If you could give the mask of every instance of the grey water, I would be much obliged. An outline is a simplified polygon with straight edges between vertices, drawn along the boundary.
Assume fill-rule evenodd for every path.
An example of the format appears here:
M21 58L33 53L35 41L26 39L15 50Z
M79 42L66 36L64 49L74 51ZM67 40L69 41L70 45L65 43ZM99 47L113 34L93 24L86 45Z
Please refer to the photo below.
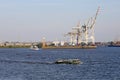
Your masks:
M96 49L53 49L43 50L41 49L37 51L31 50L27 48L0 48L0 80L120 80L120 49L119 47L115 48L109 47L99 47ZM79 59L84 63L76 65L70 64L49 64L47 63L52 63L59 59Z

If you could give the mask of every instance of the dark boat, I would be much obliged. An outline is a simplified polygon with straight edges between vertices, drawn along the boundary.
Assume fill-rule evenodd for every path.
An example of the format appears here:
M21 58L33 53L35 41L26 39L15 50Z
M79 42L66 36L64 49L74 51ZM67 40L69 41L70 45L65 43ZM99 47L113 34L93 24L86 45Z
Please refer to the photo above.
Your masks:
M111 43L107 46L110 47L120 47L120 41L115 41L117 42L109 42Z
M120 47L120 45L108 45L108 47Z
M82 64L82 62L78 59L61 59L59 60L58 60L54 63L57 64Z

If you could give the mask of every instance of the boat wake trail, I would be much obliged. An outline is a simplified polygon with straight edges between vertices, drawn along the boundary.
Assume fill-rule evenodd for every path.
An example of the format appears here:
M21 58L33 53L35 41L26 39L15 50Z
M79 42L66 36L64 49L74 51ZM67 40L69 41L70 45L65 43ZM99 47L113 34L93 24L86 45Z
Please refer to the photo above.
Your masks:
M20 63L33 64L54 64L54 62L39 62L27 61L17 61L13 60L15 61L11 60L0 60L1 63L7 62L8 63Z
M58 60L54 62L39 62L35 61L37 62L33 61L17 61L13 60L15 61L11 60L0 60L1 63L6 63L4 62L11 63L20 63L33 64L82 64L82 62L78 59L60 59L62 60Z

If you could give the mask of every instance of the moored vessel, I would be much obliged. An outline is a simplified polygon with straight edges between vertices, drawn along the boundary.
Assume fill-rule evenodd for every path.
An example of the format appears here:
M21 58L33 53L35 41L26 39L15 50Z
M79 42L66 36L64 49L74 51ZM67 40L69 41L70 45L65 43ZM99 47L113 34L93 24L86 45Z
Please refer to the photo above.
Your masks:
M109 42L111 43L107 46L110 47L120 47L120 41L116 41L114 42Z
M59 45L61 44L57 45L59 44L55 45L56 44L50 43L53 45L49 45L45 43L47 42L43 42L42 47L42 49L96 49L98 47L95 45L70 45L66 43L63 44L65 45Z

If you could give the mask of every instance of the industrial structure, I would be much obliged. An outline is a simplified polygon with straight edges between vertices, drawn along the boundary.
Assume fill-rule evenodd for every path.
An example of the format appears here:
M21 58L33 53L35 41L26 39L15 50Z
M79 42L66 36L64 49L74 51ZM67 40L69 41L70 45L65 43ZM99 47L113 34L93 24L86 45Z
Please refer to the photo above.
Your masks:
M56 41L54 41L50 44L48 45L45 41L45 37L43 40L43 44L42 48L47 49L52 49L50 48L54 49L57 48L66 49L70 48L74 49L75 48L79 49L82 48L86 49L87 47L87 49L96 48L95 43L94 28L95 23L97 18L100 7L99 6L96 12L95 16L91 17L88 21L88 22L83 25L80 25L80 22L78 23L76 27L73 27L71 32L69 32L66 34L65 35L66 38L67 36L71 39L67 42L66 41L61 43L62 42Z
M95 15L96 16L91 17L88 21L88 22L83 25L80 25L80 22L78 23L76 27L73 27L71 32L69 32L64 36L70 36L70 44L73 45L84 44L88 45L89 44L95 44L94 28L95 23L97 18L100 7L98 7L97 11Z

